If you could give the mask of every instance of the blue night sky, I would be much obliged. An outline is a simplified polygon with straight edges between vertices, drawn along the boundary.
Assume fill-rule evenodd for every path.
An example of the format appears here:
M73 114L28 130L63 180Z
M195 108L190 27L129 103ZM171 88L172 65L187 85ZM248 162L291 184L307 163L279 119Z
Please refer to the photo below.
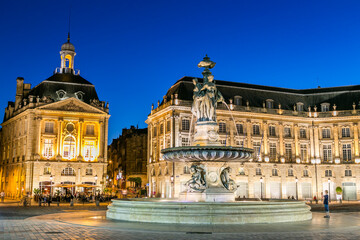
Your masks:
M95 85L100 99L110 103L109 143L120 134L123 128L138 124L140 128L146 127L145 121L150 111L152 103L156 103L177 80L184 76L201 77L201 70L197 68L197 64L206 53L218 64L212 71L216 79L298 89L307 88L353 85L360 84L360 1L306 1L286 0L203 1L141 1L133 0L111 1L15 1L1 1L0 10L0 41L1 51L0 64L2 91L0 95L0 106L3 110L9 101L14 101L15 97L16 80L18 76L24 77L26 83L31 83L33 87L52 75L54 69L60 65L59 49L67 39L69 8L71 4L71 41L76 47L75 68L80 70L83 77Z

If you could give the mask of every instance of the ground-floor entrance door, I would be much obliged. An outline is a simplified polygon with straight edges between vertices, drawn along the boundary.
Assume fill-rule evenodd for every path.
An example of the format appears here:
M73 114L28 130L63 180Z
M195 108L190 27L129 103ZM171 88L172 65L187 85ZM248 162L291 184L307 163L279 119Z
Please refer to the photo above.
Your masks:
M355 200L357 199L356 192L356 183L350 182L344 182L343 184L342 182L343 194L343 200Z

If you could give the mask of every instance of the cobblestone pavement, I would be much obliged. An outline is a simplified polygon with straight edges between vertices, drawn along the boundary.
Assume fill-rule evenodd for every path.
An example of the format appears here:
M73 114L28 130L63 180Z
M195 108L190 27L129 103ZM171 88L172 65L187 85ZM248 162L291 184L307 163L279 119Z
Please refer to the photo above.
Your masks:
M96 239L139 239L143 240L152 239L180 239L204 240L219 239L324 239L360 239L360 212L331 213L331 219L324 219L322 213L318 212L313 213L313 220L295 223L236 225L219 226L211 225L203 226L167 224L130 223L118 221L110 221L105 219L105 207L75 206L77 207L30 207L26 208L22 207L0 207L0 239Z

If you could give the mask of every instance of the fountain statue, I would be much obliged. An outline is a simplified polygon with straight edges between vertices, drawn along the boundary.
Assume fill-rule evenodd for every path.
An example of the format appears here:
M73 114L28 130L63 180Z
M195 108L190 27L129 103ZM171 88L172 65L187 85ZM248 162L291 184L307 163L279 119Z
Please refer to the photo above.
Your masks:
M197 67L204 68L202 84L194 77L193 103L191 107L191 111L196 121L194 129L194 140L192 145L163 149L161 152L164 160L172 162L187 162L191 164L190 168L192 175L185 184L186 190L179 194L179 199L169 199L165 200L153 199L143 199L113 200L106 214L107 218L129 221L167 223L202 224L233 224L299 221L311 219L310 208L300 201L247 201L235 202L235 192L238 187L236 183L230 176L231 168L229 163L239 163L247 161L252 157L253 150L248 148L227 146L222 146L219 140L218 125L216 115L216 109L219 102L226 104L222 95L215 85L214 77L210 71L216 64L206 55Z

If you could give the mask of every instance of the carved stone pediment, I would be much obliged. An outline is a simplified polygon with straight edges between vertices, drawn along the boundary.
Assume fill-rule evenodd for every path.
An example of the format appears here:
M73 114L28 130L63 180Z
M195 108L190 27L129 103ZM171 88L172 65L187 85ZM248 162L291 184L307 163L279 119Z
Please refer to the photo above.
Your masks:
M104 113L104 112L92 106L74 98L70 98L65 100L48 104L44 106L39 107L39 109L48 110L66 111L69 112L77 112L96 113Z

